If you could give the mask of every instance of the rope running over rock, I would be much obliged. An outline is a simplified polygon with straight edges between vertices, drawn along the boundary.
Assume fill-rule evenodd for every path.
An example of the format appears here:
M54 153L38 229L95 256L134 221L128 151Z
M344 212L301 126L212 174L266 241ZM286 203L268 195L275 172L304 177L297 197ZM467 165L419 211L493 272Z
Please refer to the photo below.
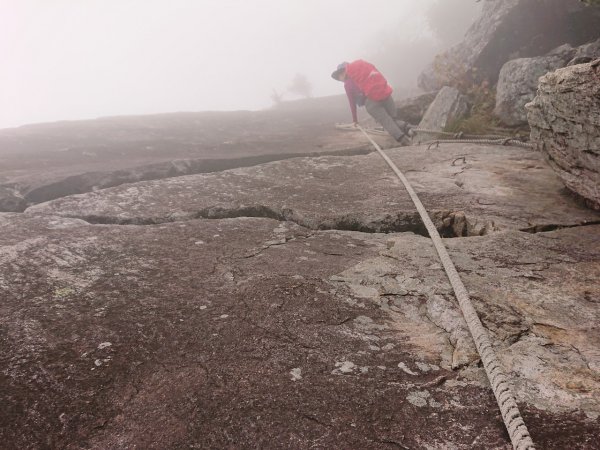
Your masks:
M411 128L413 133L431 134L444 137L448 137L454 139L504 139L508 137L504 135L492 135L494 134L487 135L467 134L463 132L446 132L442 131L419 128Z
M436 228L420 200L404 175L363 128L359 126L359 128L402 182L416 207L427 229L453 288L460 307L471 334L475 343L490 382L513 446L515 450L535 450L534 445L527 428L522 418L515 399L509 386L508 380L493 350L491 340L486 330L483 326L470 300L469 295L451 259Z
M422 143L425 145L428 145L428 149L431 149L434 145L436 148L439 144L446 143L468 143L479 144L494 145L511 146L515 146L532 149L536 149L536 145L532 143L528 142L524 142L520 140L512 138L503 138L501 139L458 139L434 140Z
M423 142L424 145L428 145L428 149L435 145L446 143L470 143L486 145L493 145L516 146L524 148L535 149L537 148L535 144L523 141L514 137L509 137L501 135L484 135L470 134L448 132L418 128L411 128L412 133L432 134L449 137L451 139L439 139ZM349 131L353 131L359 129L364 132L376 135L388 135L387 131L373 128L364 128L360 126L356 127L350 124L336 124L335 127L340 130Z

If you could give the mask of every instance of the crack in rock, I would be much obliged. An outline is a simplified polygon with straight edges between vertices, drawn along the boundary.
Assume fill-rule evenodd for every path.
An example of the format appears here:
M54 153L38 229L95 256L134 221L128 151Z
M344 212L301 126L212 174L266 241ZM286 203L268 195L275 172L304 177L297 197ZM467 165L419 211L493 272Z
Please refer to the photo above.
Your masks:
M567 228L572 228L589 226L596 225L600 224L600 219L595 221L585 221L580 223L574 224L540 224L529 226L531 227L522 228L518 231L527 232L533 234L548 232L554 231Z
M23 212L29 206L72 195L85 193L142 181L159 180L197 174L221 172L232 169L250 167L266 163L301 157L336 156L353 156L364 155L374 152L371 148L364 146L344 150L324 152L302 152L286 154L270 154L228 159L181 159L135 167L128 169L105 172L90 172L69 176L60 180L36 187L14 184L0 185L0 212Z
M103 215L87 215L67 214L63 217L80 219L90 224L111 225L132 225L143 226L201 219L262 218L268 218L284 222L288 221L312 230L327 230L354 231L366 233L397 233L410 232L421 236L428 237L428 233L417 212L407 212L389 213L383 216L377 215L349 214L331 218L313 217L301 214L290 208L277 208L261 204L229 208L219 207L210 207L194 212L177 212L163 217L123 217ZM480 223L476 220L469 220L462 211L456 212L440 210L429 212L432 220L443 238L482 236L498 230L492 222Z

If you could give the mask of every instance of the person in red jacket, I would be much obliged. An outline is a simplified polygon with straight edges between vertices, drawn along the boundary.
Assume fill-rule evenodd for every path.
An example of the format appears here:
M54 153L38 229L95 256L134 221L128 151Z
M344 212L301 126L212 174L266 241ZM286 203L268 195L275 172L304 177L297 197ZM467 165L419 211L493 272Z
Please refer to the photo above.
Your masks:
M407 124L396 122L396 107L392 95L392 89L382 74L377 70L375 66L363 60L359 60L349 63L345 62L339 65L332 74L332 78L344 82L345 89L349 100L354 124L358 125L357 112L357 106L365 106L369 114L393 137L399 142L406 144L410 143L406 133Z

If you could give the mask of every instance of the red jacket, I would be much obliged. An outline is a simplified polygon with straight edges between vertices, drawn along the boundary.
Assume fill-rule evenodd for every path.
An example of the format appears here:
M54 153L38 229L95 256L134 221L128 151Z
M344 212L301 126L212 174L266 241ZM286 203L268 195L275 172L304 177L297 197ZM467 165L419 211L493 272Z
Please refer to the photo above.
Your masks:
M384 100L391 95L393 91L381 73L371 64L363 60L358 60L348 64L346 67L346 74L368 98L374 101L380 101Z

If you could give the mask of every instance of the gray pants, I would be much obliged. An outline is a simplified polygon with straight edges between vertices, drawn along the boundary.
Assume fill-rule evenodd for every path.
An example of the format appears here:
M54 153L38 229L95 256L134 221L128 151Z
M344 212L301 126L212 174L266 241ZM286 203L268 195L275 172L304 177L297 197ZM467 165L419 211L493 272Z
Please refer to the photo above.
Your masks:
M390 95L387 99L378 102L373 100L367 99L365 104L367 112L379 123L380 123L389 134L397 140L399 140L405 135L405 131L401 127L406 128L406 124L402 121L396 122L396 107L393 99Z

